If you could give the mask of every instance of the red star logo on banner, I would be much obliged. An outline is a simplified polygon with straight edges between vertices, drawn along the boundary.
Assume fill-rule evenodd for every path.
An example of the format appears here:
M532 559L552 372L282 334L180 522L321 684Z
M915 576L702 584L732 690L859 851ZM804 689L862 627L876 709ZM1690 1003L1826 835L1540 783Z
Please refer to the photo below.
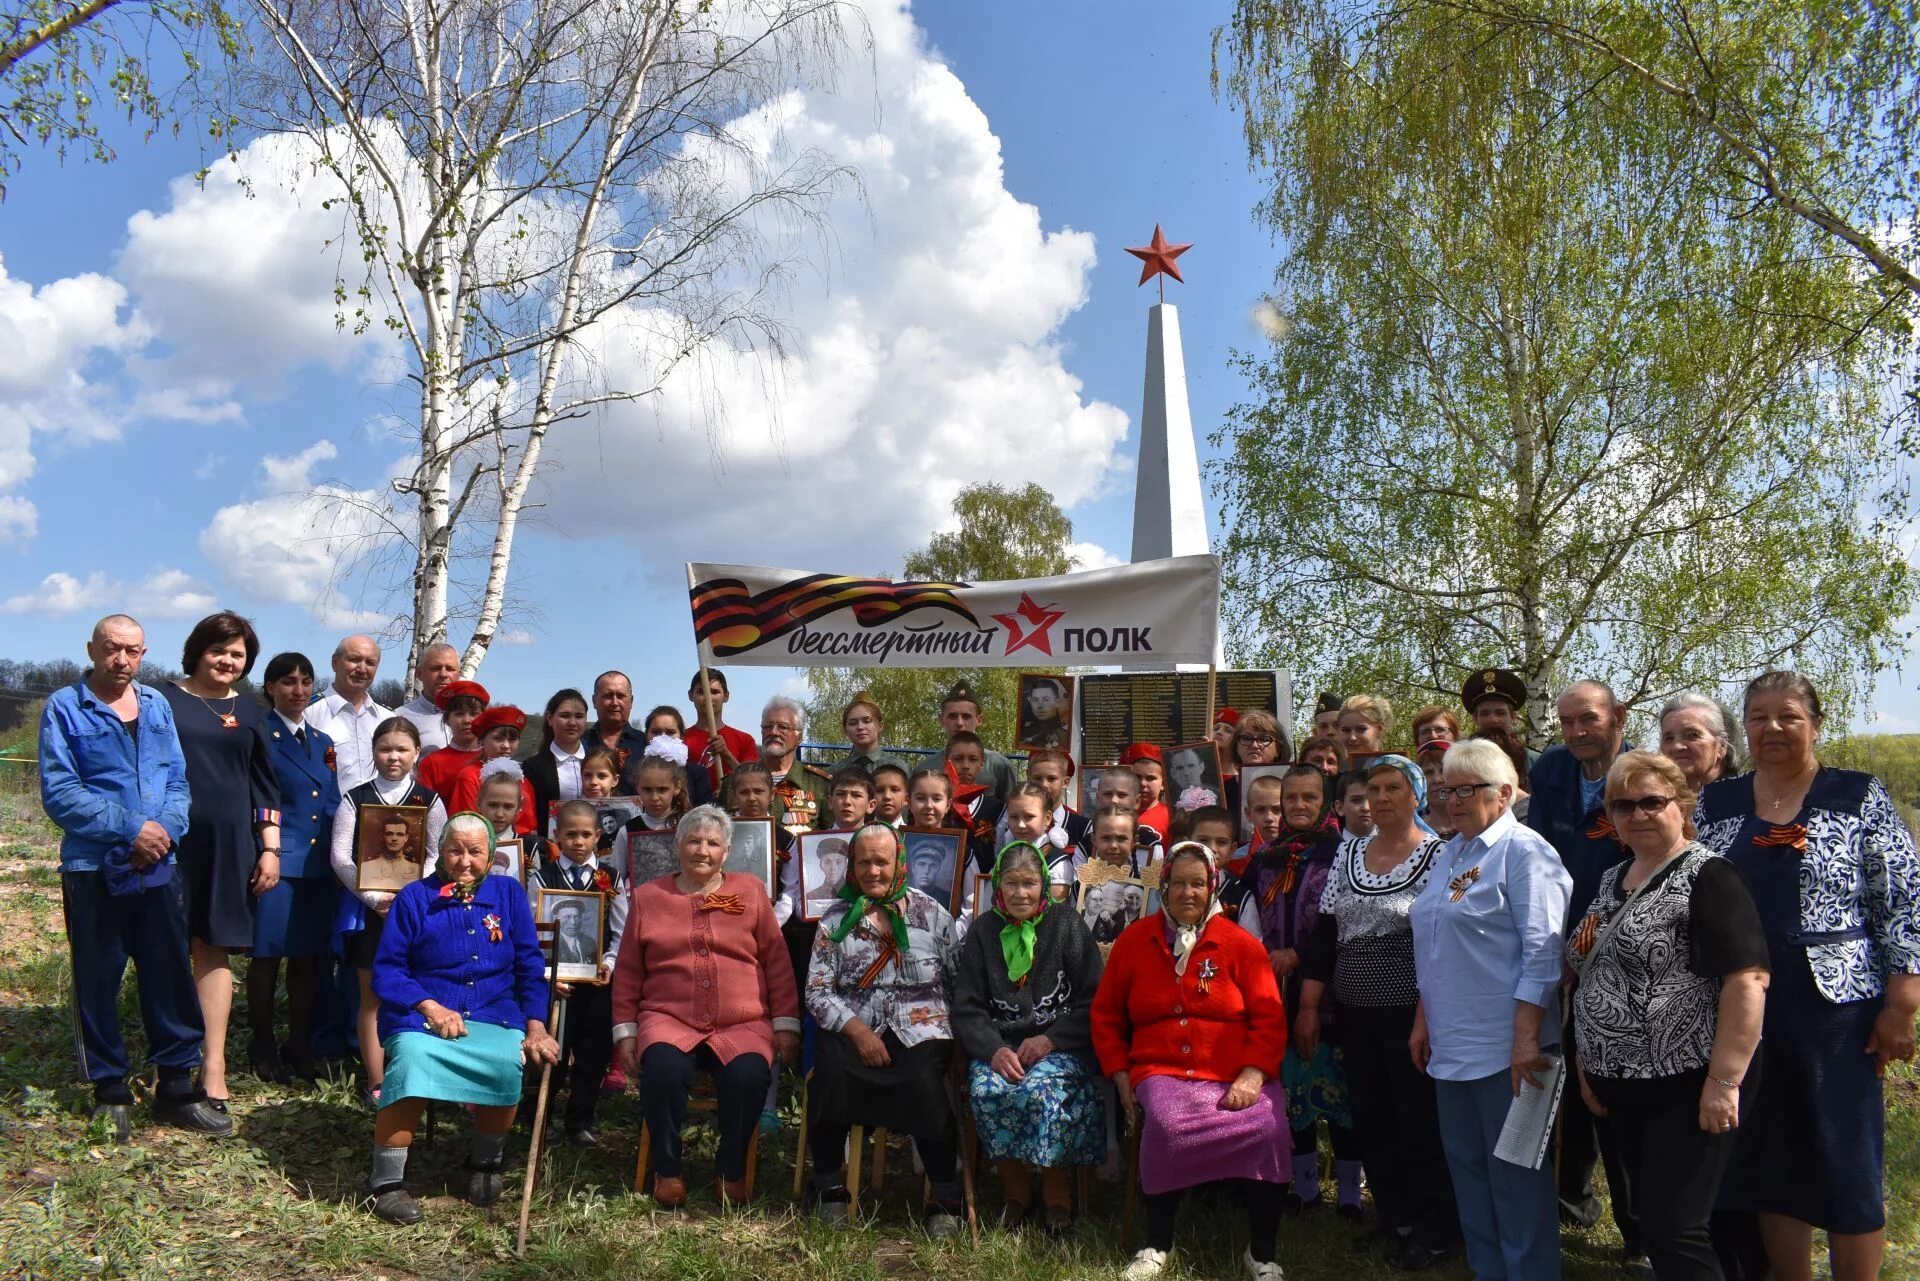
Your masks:
M1035 604L1029 595L1023 592L1015 612L1008 614L995 614L990 616L1008 630L1009 638L1005 653L1009 654L1026 647L1032 647L1051 657L1050 627L1064 617L1064 612ZM1022 628L1022 619L1028 624L1031 630Z
M1185 283L1175 261L1178 257L1192 247L1191 242L1175 245L1168 243L1159 224L1156 224L1150 245L1140 247L1130 247L1125 251L1143 261L1143 268L1138 284L1143 285L1158 274L1165 273L1178 282Z

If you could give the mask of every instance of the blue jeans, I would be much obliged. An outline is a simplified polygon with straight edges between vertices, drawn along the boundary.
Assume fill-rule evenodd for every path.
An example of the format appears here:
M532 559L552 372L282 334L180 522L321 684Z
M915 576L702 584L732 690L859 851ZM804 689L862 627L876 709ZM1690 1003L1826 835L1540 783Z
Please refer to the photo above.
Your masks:
M189 960L184 878L177 870L166 886L119 897L108 895L103 871L66 871L62 875L63 908L70 947L78 1049L83 1074L105 1101L130 1101L124 1082L130 1067L116 1009L127 961L132 960L138 980L138 997L151 1060L165 1077L184 1077L199 1064L204 1033L201 1012Z
M1557 1281L1561 1274L1557 1192L1553 1165L1547 1160L1539 1170L1527 1170L1492 1155L1513 1099L1509 1074L1504 1072L1472 1081L1435 1081L1441 1136L1450 1172L1469 1264L1479 1281Z

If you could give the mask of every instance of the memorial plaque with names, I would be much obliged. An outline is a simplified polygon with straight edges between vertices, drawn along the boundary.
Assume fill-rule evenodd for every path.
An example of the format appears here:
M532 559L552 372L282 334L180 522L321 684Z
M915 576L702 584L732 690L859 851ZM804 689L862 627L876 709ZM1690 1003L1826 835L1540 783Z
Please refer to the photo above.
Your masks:
M1094 764L1116 760L1127 743L1144 742L1164 746L1210 738L1208 691L1209 674L1205 672L1081 675L1077 711L1080 728L1080 759ZM1276 671L1221 671L1215 676L1214 707L1230 706L1242 712L1257 709L1274 713L1285 725L1291 716L1289 687L1284 704L1281 678Z

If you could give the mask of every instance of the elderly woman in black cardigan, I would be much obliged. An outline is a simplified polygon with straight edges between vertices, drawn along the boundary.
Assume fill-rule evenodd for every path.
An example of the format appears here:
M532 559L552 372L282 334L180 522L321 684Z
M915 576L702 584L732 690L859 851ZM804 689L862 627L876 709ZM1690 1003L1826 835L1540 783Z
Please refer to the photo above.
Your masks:
M1098 950L1080 916L1067 904L1050 900L1046 857L1033 845L1017 841L1002 848L993 871L994 905L970 929L956 958L951 1023L968 1057L970 1105L986 1156L997 1164L1004 1190L1003 1229L1019 1228L1031 1212L1034 1168L1040 1169L1046 1232L1059 1235L1071 1224L1069 1171L1074 1165L1099 1164L1105 1156L1105 1126L1100 1084L1091 1044L1090 1011L1102 966Z

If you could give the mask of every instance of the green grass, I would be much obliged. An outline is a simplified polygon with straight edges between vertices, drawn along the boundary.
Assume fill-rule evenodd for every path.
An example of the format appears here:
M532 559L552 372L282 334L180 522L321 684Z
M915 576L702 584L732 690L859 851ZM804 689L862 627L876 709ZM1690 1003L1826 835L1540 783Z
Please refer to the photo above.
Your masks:
M1090 1219L1060 1246L983 1231L981 1245L931 1243L917 1230L910 1155L897 1145L889 1158L890 1183L868 1223L852 1231L816 1230L791 1203L794 1110L788 1080L786 1128L762 1145L755 1208L748 1213L720 1217L711 1199L711 1131L689 1130L691 1215L664 1216L630 1190L639 1117L632 1096L602 1102L599 1152L559 1149L542 1163L525 1258L513 1254L526 1151L524 1125L510 1143L506 1197L486 1212L448 1194L459 1186L468 1133L465 1112L445 1108L432 1144L416 1143L408 1180L424 1198L427 1219L409 1230L381 1224L360 1207L357 1190L368 1169L372 1124L346 1080L303 1091L232 1075L236 1137L216 1142L151 1127L141 1107L135 1146L116 1148L84 1117L89 1094L73 1080L67 961L54 887L41 873L49 854L38 816L0 811L0 835L36 846L30 861L0 875L0 1174L0 1277L219 1278L224 1281L337 1278L667 1279L686 1281L899 1281L903 1278L1112 1281L1122 1264L1119 1186L1095 1181ZM1892 1243L1885 1276L1920 1276L1920 1078L1904 1070L1892 1082L1887 1149ZM1349 1247L1349 1229L1328 1210L1283 1225L1279 1257L1291 1281L1374 1280L1400 1275ZM1175 1255L1178 1277L1237 1277L1244 1240L1238 1214L1201 1196L1184 1210ZM1617 1278L1617 1238L1605 1222L1598 1230L1564 1236L1568 1281ZM136 1063L142 1054L132 981L120 1002ZM998 1210L990 1178L980 1191L983 1221ZM235 1032L229 1058L244 1063L246 1033ZM233 1023L245 1027L244 997L238 999ZM1465 1278L1459 1265L1428 1275Z

